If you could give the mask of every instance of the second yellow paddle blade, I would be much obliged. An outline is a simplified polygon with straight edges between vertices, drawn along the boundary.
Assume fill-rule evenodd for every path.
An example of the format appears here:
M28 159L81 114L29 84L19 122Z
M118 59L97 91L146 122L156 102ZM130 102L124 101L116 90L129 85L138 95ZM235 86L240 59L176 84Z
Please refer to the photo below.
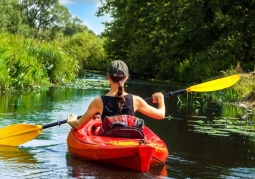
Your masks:
M14 124L0 129L0 145L9 146L17 146L27 142L33 139L38 136L41 132L42 130L42 126L33 125L27 124Z
M238 74L236 75L234 75L218 79L210 81L196 85L192 86L185 90L188 92L206 92L215 91L219 90L224 89L233 85L240 79L240 75Z

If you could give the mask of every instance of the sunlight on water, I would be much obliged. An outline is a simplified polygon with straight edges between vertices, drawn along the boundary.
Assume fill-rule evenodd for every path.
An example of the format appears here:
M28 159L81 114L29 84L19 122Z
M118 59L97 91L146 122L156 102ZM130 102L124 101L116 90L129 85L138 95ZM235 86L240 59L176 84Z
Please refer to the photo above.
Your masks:
M205 162L198 161L194 161L194 159L183 158L178 156L170 155L169 158L168 163L169 161L170 165L168 168L168 172L171 173L171 176L176 176L177 178L181 177L185 178L189 177L194 178L205 178L210 176L210 178L240 178L251 179L255 178L255 168L239 168L241 167L234 168L230 168L222 167L215 165L209 164ZM172 165L173 167L170 166Z
M230 173L227 175L228 174L224 175L221 175L222 178L232 178L234 177L239 178L254 179L255 177L255 168L243 168L237 167L239 168L231 168L225 173Z

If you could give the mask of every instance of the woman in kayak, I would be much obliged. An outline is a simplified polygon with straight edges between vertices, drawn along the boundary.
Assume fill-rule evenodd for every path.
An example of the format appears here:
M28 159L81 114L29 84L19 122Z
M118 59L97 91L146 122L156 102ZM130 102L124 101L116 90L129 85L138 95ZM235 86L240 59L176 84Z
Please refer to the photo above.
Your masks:
M127 93L124 89L124 85L129 77L129 71L127 66L122 60L116 60L111 62L108 68L107 72L107 76L110 83L110 91L106 94L100 97L95 98L89 105L87 110L82 117L77 121L77 114L72 114L67 117L67 121L70 126L74 128L79 129L85 125L99 113L103 122L106 116L123 115L128 114L126 115L134 116L136 111L138 111L147 116L156 119L161 120L159 119L164 119L165 115L165 110L164 97L161 92L157 92L152 95L153 103L158 103L158 107L156 108L150 105L143 99L139 96Z

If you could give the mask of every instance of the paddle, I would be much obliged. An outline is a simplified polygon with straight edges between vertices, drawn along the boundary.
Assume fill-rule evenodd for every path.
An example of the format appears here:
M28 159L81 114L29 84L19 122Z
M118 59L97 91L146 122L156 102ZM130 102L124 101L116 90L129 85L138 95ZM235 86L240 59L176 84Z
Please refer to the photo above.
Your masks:
M38 125L26 124L14 124L0 129L0 145L13 146L17 146L27 142L33 139L39 135L42 131L44 129L63 124L67 122L67 120L63 120L61 121L60 121L48 124L42 126ZM164 94L165 97L167 97L184 93L189 92L206 92L220 90L229 87L233 85L239 80L240 76L238 75L234 75L230 76L207 82L192 86L186 89L184 89ZM150 101L153 99L151 98L146 98L145 101ZM81 116L77 117L80 118Z
M172 92L171 92L164 94L164 97L169 97L180 94L188 92L208 92L215 91L227 88L233 85L240 79L240 75L236 74L238 75L234 75L210 81L203 83L197 85L191 86L188 88ZM152 101L152 97L144 99L147 101Z
M26 124L14 124L9 126L3 127L5 128L0 129L0 145L11 146L17 146L27 142L37 137L42 131L44 129L55 126L63 124L67 122L66 120L61 120L63 121L60 121L48 124L42 126L38 125Z

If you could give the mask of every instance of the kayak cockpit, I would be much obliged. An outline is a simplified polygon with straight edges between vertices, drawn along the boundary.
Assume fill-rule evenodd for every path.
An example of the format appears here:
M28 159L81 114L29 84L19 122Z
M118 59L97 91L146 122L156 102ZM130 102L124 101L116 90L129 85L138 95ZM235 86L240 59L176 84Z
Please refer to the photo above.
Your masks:
M110 129L106 131L102 134L102 136L113 137L121 138L138 139L144 139L144 134L142 130L137 128L138 127L116 127L111 129Z
M103 132L101 136L118 138L122 138L137 139L144 139L144 134L142 130L136 127L115 127L111 129L109 129ZM95 131L99 129L102 124L101 122L97 122L87 125L83 128L79 130L78 130L80 134L87 136L94 136Z

